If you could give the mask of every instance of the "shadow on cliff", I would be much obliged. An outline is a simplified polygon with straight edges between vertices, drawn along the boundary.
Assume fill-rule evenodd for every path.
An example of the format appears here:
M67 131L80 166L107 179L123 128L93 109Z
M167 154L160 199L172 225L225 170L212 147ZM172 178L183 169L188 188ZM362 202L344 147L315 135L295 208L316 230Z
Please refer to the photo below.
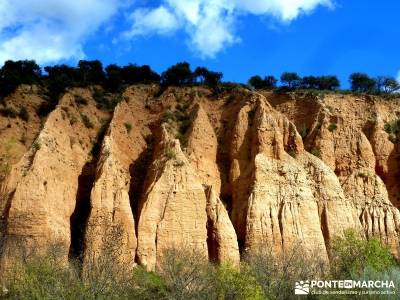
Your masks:
M97 158L93 158L93 159L85 164L83 168L81 173L78 178L78 188L76 196L76 204L75 209L73 213L70 218L71 242L69 253L69 259L77 259L81 262L85 248L85 234L87 223L90 213L90 197L93 184L94 184L96 173Z

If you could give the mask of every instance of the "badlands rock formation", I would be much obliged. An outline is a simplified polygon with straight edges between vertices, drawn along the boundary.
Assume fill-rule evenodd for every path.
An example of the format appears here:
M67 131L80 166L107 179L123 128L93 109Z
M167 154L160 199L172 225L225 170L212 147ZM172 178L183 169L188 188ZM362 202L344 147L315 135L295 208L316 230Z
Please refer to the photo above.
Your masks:
M71 224L70 219L75 209L78 189L78 179L88 160L89 153L95 138L95 129L100 126L98 122L92 124L93 130L85 127L81 122L77 122L77 118L93 119L97 115L102 115L95 107L93 99L86 107L81 109L76 106L73 95L67 94L63 98L57 108L51 113L39 134L28 151L17 164L13 167L6 183L7 190L2 200L7 202L5 212L6 223L3 232L5 237L3 241L3 261L19 252L46 251L49 245L58 244L64 249L61 253L61 259L66 261L71 243Z
M65 94L56 108L44 120L40 130L39 117L31 108L31 123L0 117L2 141L24 134L27 138L15 144L11 169L1 178L0 211L1 268L19 253L28 254L33 251L45 252L57 244L61 260L80 259L83 269L100 262L105 256L117 265L132 268L137 262L150 270L160 267L166 250L176 247L197 251L212 261L237 265L241 257L268 248L278 253L296 246L319 255L327 261L332 240L348 229L354 229L366 238L377 236L390 246L394 254L398 254L400 221L398 139L395 130L390 131L400 116L400 107L396 101L370 97L332 94L317 97L305 94L264 92L260 93L239 89L216 95L204 88L169 88L160 94L156 86L137 85L127 88L114 111L106 111L96 104L90 89L72 89ZM22 97L20 90L6 100L11 105ZM5 158L11 148L2 147L0 153ZM85 98L87 104L75 100L77 96Z
M130 182L130 164L136 160L144 150L146 144L134 119L132 112L125 102L121 102L115 109L111 122L103 140L102 147L96 170L96 178L90 195L90 213L86 224L85 245L85 266L97 262L100 258L107 259L115 259L122 265L130 267L134 265L137 243L134 217L129 196Z

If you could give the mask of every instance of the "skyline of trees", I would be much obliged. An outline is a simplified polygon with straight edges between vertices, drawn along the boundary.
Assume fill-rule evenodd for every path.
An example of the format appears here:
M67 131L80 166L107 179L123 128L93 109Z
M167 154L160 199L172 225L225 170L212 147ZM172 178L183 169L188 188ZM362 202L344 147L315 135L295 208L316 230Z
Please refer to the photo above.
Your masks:
M34 60L8 61L0 68L0 98L3 98L15 90L19 84L42 84L47 88L48 96L57 99L60 94L64 92L67 87L97 85L101 85L111 92L119 92L124 85L140 83L158 83L161 87L191 85L205 85L217 92L223 83L223 73L212 71L200 66L193 71L189 63L185 62L178 62L160 74L151 69L150 65L142 65L130 64L123 66L112 64L105 67L99 60L80 60L75 68L64 64L59 65L40 67ZM298 89L336 91L341 88L341 83L337 76L332 75L316 76L311 75L302 77L297 72L283 72L279 79L270 74L263 77L259 75L252 76L247 83L247 87L255 89L281 89L294 90ZM394 77L386 76L370 77L367 73L355 72L349 75L350 90L355 93L390 94L400 91L400 84Z

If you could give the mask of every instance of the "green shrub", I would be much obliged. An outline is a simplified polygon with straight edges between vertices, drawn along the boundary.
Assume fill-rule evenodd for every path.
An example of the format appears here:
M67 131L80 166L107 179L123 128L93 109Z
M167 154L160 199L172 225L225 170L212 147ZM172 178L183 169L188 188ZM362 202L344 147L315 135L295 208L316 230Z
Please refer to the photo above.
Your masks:
M169 148L169 149L166 150L165 155L167 158L167 159L171 160L172 159L176 159L176 154L174 150Z
M174 112L170 110L166 110L163 115L163 121L166 122L170 123L171 122L175 121L175 116Z
M13 272L14 274L7 287L8 291L5 298L12 299L77 299L84 294L84 286L76 274L67 269L62 267L58 262L47 258L35 258L25 263L15 263Z
M313 148L310 153L315 156L319 158L321 158L321 153L320 149L316 148Z
M78 122L78 118L73 114L71 115L70 116L70 124L73 125Z
M218 299L244 299L261 300L266 299L264 295L263 291L261 287L256 280L251 271L245 264L240 270L234 267L227 265L223 265L218 269L217 274L217 289Z
M10 107L4 107L6 108L1 108L0 110L0 114L6 117L15 118L18 116L18 113L14 108Z
M178 160L174 162L174 166L177 167L181 167L185 165L184 161Z
M119 94L115 94L105 93L104 89L98 88L94 88L92 95L93 98L97 104L96 103L96 108L108 111L112 111L118 103L122 101L122 96Z
M42 118L43 117L45 117L55 108L56 104L57 103L47 102L42 102L39 107L38 106L36 113L37 111L38 116Z
M226 106L227 105L235 101L236 99L236 95L232 93L228 95L225 101Z
M358 177L364 178L368 178L369 177L367 173L361 172L360 172L356 175L358 175Z
M337 128L337 124L336 123L332 123L328 126L328 130L331 132L335 131Z
M51 246L46 255L40 256L34 253L26 257L22 255L17 258L21 260L14 260L10 273L2 283L5 288L4 297L0 297L2 299L65 299L69 300L80 299L127 299L136 298L134 282L130 276L125 273L123 278L115 266L115 260L111 265L111 260L107 260L103 265L103 260L99 260L99 265L95 265L88 264L87 272L81 273L77 264L72 260L70 264L66 264L60 259L61 254L56 247Z
M29 114L28 110L24 107L21 107L18 116L19 114L19 117L23 120L27 122L28 120L29 122Z
M291 157L296 158L297 154L295 150L294 149L290 149L288 152L288 153Z
M40 150L41 146L40 142L39 141L35 141L32 146L35 151L36 151Z
M156 299L166 299L168 290L167 291L167 286L164 279L160 275L153 272L147 272L143 267L137 266L133 271L133 280L137 287L135 294L137 297L137 299L149 300Z
M228 265L218 266L208 262L207 255L183 247L165 250L155 272L148 272L142 267L136 267L132 270L115 263L121 254L120 247L122 240L118 230L111 229L112 243L105 242L101 248L102 256L96 256L96 263L91 263L92 259L88 258L84 273L80 271L72 258L69 264L65 264L56 248L44 256L30 255L26 257L22 255L17 257L22 259L13 262L11 272L2 278L0 294L0 299L141 299L145 300L160 299L196 299L213 300L228 299L241 300L274 299L294 299L293 289L296 281L317 278L321 280L333 279L374 280L393 280L396 284L400 284L400 271L388 249L376 239L362 240L353 232L346 232L345 236L334 240L332 246L332 260L329 268L317 251L313 252L304 249L300 243L287 248L284 253L276 253L272 247L264 247L257 253L244 257L240 266L236 267Z
M86 128L91 129L89 128L94 128L94 126L92 122L88 116L84 114L81 114L81 117L84 124Z
M84 106L88 105L88 103L87 99L86 99L79 95L74 95L75 101L78 105L86 105Z
M95 141L91 150L91 154L94 156L96 156L100 153L102 144L102 142L106 133L107 133L107 129L109 128L109 124L111 121L109 118L107 122L102 124L98 132L97 133Z
M395 266L395 261L388 247L382 244L380 240L376 238L371 238L367 240L360 238L356 232L350 230L345 232L344 237L336 238L332 244L332 262L333 274L339 279L353 278L354 276L358 276L364 272L366 268L371 268L378 272L383 272Z
M284 253L276 253L271 246L264 246L257 252L245 257L242 263L246 265L265 295L272 299L292 299L293 295L293 289L295 282L301 279L320 278L321 280L325 277L329 276L326 262L317 251L311 252L305 249L300 242L294 243L292 247L287 247Z
M306 138L309 132L309 129L305 126L303 126L300 131L300 134L303 140Z
M124 125L126 129L128 134L130 133L132 129L132 125L130 123L126 122L125 121Z
M5 179L11 170L12 165L20 159L25 151L25 149L15 137L12 137L7 140L2 141L0 144L1 153L0 151L0 182ZM0 193L0 204L1 202L1 195ZM1 246L1 239L0 244ZM1 191L1 186L0 189Z
M168 110L164 113L163 118L163 122L167 122L167 123L171 124L175 132L175 138L179 139L181 144L181 145L185 145L185 142L184 137L191 124L191 120L189 115L187 111L189 107L189 103L181 104L180 103L176 106L176 110Z
M191 121L188 117L188 119L181 120L179 123L179 133L182 135L184 135L190 127L191 123Z
M396 120L391 122L385 123L384 128L388 135L388 139L393 143L396 143L397 141L397 135L400 131L400 119L398 119Z
M199 252L182 247L179 249L168 249L164 252L159 269L159 273L162 277L168 289L167 299L217 299L216 294L216 289L215 285L216 279L214 266L207 261L207 257L200 253Z
M390 134L388 137L389 141L391 141L394 145L397 141L397 137L393 134Z

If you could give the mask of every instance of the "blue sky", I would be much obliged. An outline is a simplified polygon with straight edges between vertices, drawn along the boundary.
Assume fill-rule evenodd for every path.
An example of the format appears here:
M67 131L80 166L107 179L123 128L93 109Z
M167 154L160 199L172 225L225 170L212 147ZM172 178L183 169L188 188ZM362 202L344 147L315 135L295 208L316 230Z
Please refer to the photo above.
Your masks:
M104 64L115 63L123 65L128 63L149 64L159 73L174 63L185 60L196 66L201 65L224 73L224 80L244 82L253 74L263 75L272 74L278 77L283 71L295 71L303 75L337 74L346 88L349 73L356 71L366 72L373 76L381 75L400 76L400 1L394 0L233 0L163 0L157 1L135 0L28 0L24 1L0 0L0 64L8 59L35 59L42 65L61 63L75 64L80 59L100 59Z

